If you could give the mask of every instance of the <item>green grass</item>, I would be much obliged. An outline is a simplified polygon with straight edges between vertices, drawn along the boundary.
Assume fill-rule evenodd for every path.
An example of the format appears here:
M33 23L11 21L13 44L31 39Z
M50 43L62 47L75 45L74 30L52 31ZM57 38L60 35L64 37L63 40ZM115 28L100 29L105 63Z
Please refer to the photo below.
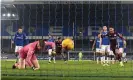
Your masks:
M40 60L39 62L41 67L40 70L36 71L31 70L33 69L28 68L24 70L20 70L16 69L14 70L11 68L13 63L16 61L10 60L2 60L1 63L1 73L7 75L2 75L2 80L23 80L28 78L28 80L76 80L74 79L83 80L108 80L106 79L111 80L132 80L133 78L133 61L126 63L124 67L120 67L118 63L114 64L110 66L103 66L99 64L95 64L97 63L94 61L69 61L68 64L64 64L64 62L60 60L55 62L57 62L55 65L54 63L48 64L48 61L46 61Z

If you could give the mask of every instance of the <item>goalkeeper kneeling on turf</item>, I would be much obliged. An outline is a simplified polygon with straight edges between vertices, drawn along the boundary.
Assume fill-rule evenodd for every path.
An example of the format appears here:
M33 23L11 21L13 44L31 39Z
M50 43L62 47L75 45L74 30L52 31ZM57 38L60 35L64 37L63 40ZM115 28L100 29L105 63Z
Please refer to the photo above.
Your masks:
M37 52L44 49L45 46L52 46L53 49L55 49L55 44L53 42L49 42L41 40L37 41L36 41L25 46L20 50L19 49L19 53L18 51L20 58L19 56L19 61L18 62L14 64L12 68L15 69L16 68L21 69L25 69L26 64L27 65L33 69L34 70L38 70L40 67L39 63L36 56L36 52Z

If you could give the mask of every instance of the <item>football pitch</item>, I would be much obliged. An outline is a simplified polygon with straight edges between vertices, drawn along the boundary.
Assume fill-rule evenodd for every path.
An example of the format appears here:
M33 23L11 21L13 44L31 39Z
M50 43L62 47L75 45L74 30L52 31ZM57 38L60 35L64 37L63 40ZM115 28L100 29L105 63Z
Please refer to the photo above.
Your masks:
M68 63L66 64L64 64L64 61L60 60L56 61L55 65L54 63L52 63L48 64L48 61L44 60L41 60L39 61L40 65L40 70L35 71L31 70L33 69L27 68L24 70L12 69L12 64L16 61L14 60L1 60L1 74L2 80L133 80L133 61L129 61L127 64L126 62L124 67L120 67L118 63L113 64L109 66L103 66L100 64L96 64L96 62L94 61L76 61L78 60L72 61L68 61Z

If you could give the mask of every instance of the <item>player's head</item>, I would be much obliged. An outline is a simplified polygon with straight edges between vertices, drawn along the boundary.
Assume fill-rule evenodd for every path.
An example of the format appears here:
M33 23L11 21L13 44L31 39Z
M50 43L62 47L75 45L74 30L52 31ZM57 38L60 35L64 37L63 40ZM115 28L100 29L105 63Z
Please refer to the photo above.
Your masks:
M107 26L103 26L103 31L107 31Z
M39 43L37 45L37 49L39 49L39 50L44 48L45 44L46 43L42 40L39 40Z
M16 68L15 63L12 67L12 69L16 69L17 67Z
M122 32L120 35L121 36L123 36Z
M99 39L101 35L99 34L97 36Z
M109 27L109 32L112 32L110 33L114 32L114 28L113 27Z
M22 33L23 30L22 27L19 27L18 29L18 33Z
M58 37L58 41L61 41L61 37Z

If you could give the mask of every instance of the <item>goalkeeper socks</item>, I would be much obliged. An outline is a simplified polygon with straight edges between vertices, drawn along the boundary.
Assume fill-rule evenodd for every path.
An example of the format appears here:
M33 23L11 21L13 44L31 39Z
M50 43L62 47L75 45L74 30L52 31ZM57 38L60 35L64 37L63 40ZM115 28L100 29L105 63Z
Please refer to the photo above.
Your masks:
M49 62L51 62L51 57L49 55Z
M105 63L105 56L102 56L103 63Z
M103 61L102 56L100 58L102 64Z
M54 63L55 61L55 57L53 57Z
M97 65L99 63L99 59L100 57L95 58L97 59Z
M106 58L106 63L109 63L109 57Z

